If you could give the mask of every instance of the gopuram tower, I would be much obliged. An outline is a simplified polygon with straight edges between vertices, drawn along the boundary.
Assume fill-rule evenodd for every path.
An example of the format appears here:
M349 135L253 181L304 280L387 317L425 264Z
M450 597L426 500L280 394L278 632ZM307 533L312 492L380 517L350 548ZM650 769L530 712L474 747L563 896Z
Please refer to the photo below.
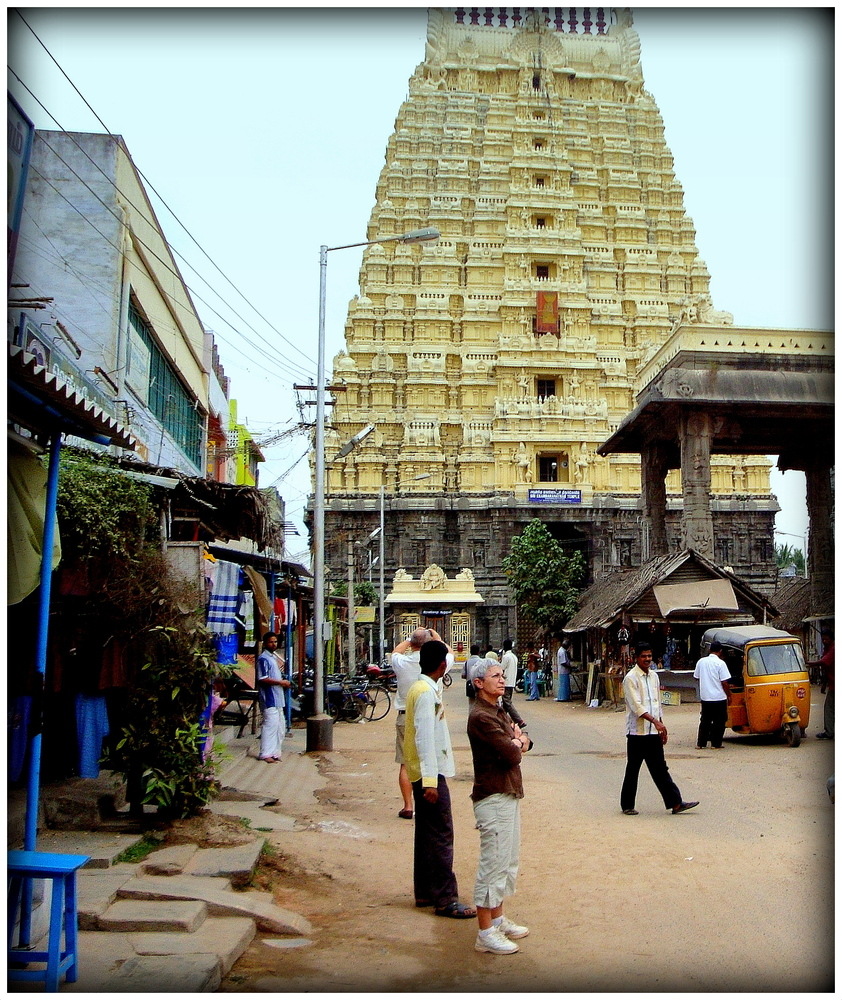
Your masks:
M431 225L442 233L435 244L384 243L366 248L360 275L360 295L349 304L346 349L333 360L334 408L326 439L326 562L336 580L344 578L347 539L364 540L384 513L387 590L399 569L417 579L433 564L450 577L468 568L485 603L476 612L473 638L498 643L515 629L515 613L501 564L513 539L534 516L545 521L556 539L586 555L589 583L621 567L642 565L652 554L642 505L640 455L596 454L634 405L635 375L683 323L729 325L729 314L714 311L709 294L709 274L697 250L656 103L644 88L639 41L627 9L458 8L430 10L425 58L413 75L388 145L366 238L372 240ZM746 455L714 457L710 483L717 561L761 589L774 580L773 525L777 503L769 493L768 459ZM680 472L667 475L667 542L676 551L682 547ZM344 458L333 460L340 447L369 423L376 429Z

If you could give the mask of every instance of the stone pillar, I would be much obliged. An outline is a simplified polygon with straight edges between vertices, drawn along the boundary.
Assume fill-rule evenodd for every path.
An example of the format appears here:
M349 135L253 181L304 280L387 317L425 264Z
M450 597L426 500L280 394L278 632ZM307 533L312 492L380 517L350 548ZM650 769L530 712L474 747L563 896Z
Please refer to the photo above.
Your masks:
M648 547L642 539L642 562L667 554L669 549L666 528L666 514L667 506L665 478L669 470L664 446L659 444L648 444L641 454L642 496L645 521L648 528Z
M832 608L834 591L834 553L832 491L829 465L816 463L808 466L805 471L806 479L806 498L809 520L808 559L808 578L810 582L810 614L823 612Z
M681 468L683 499L682 539L684 548L691 548L710 560L715 560L713 524L710 505L711 485L710 455L711 449L711 414L704 412L684 412L679 419L679 431L681 450Z

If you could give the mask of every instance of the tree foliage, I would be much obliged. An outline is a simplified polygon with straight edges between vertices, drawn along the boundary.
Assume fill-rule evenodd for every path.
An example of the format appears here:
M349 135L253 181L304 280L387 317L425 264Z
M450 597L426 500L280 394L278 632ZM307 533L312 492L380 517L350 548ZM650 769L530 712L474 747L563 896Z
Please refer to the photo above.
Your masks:
M372 583L368 581L358 581L354 583L353 591L354 593L354 602L356 606L372 606L377 604L379 599L378 592ZM347 583L343 581L336 584L332 589L332 595L342 597L347 596Z
M519 608L538 625L552 631L561 629L575 611L585 567L582 552L576 551L567 556L560 544L550 533L542 521L535 518L526 527L520 536L514 537L510 554L503 561L503 567Z
M136 559L141 548L153 537L158 522L150 485L121 474L111 463L91 454L65 449L61 454L57 501L57 513L60 521L62 548L67 559L85 561L99 559L105 562L116 559Z
M786 569L789 565L794 565L799 575L805 576L805 560L803 551L799 548L785 544L775 546L775 557L778 570Z

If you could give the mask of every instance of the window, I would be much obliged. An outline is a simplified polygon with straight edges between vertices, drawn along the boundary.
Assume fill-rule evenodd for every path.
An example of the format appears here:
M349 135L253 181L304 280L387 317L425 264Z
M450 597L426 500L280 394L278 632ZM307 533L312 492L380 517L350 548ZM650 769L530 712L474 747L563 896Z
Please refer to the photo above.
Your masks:
M550 275L550 267L546 264L535 264L535 277L541 280L548 280Z
M539 456L538 462L539 466L539 482L559 482L559 467L558 456Z
M536 217L535 224L536 228L542 229L546 228L546 217Z
M541 176L535 176L535 186L541 188L545 187L545 177Z
M128 369L136 376L140 371L148 374L146 393L140 392L150 410L172 436L187 457L196 465L200 465L203 423L202 417L194 405L194 401L182 385L174 368L165 357L152 336L151 329L135 308L134 303L130 303L129 312L130 331Z
M540 138L536 138L533 142L533 148L536 150L543 150L544 146L544 141Z
M534 90L539 90L541 86L541 75L537 73L533 75L532 81L532 85Z
M555 395L555 379L536 379L537 396L541 399L546 399L547 397Z
M788 643L754 646L749 648L747 656L747 673L751 676L757 676L800 672L806 670L800 647L797 643Z

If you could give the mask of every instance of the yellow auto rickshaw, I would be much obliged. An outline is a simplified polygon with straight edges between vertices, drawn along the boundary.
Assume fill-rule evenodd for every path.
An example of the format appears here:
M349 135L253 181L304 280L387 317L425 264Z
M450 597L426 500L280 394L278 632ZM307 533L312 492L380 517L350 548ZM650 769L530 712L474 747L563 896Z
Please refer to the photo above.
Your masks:
M742 734L781 733L790 747L798 747L809 723L810 703L810 681L800 642L796 637L787 632L759 625L709 628L702 637L700 647L702 656L708 655L712 641L718 641L722 646L722 656L731 674L727 724L733 731Z

